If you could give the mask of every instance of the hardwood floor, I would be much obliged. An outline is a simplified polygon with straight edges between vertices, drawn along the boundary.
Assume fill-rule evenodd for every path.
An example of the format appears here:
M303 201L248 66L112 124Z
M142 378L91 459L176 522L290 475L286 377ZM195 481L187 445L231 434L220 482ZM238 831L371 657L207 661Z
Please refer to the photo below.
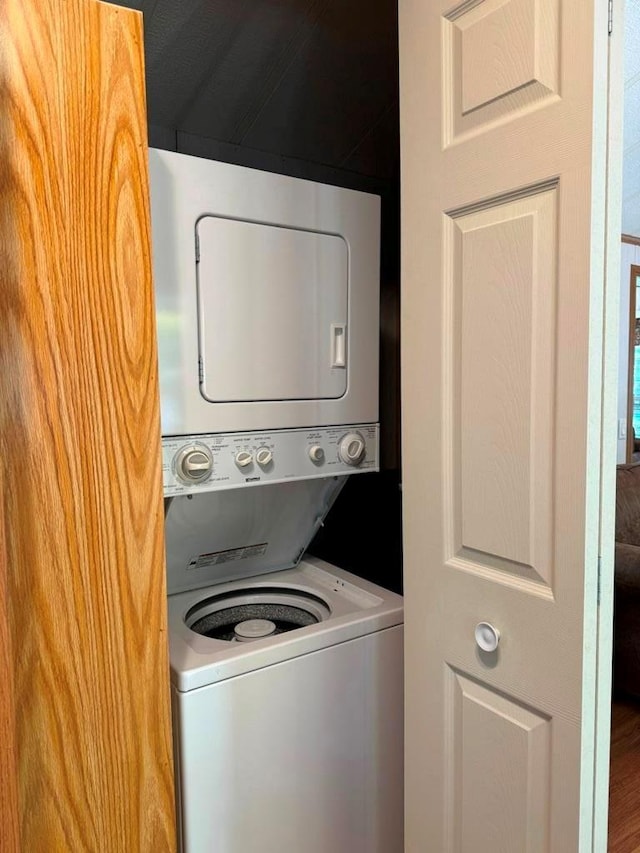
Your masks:
M630 700L614 701L612 708L611 768L609 808L609 853L640 853L640 703Z

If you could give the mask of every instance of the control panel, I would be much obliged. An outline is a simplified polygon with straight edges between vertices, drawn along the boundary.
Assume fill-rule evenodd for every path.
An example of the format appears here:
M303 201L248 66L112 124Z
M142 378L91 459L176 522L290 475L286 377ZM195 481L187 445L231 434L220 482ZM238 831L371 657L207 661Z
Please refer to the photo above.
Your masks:
M163 437L163 483L165 496L171 496L252 485L331 476L378 470L378 424L245 433L236 433L167 437Z

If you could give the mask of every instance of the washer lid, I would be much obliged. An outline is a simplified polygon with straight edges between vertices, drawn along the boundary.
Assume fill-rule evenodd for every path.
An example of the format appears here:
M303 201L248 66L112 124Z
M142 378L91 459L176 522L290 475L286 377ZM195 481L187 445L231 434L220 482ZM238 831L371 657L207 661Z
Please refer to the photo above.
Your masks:
M322 523L347 477L330 477L175 497L169 500L165 518L168 594L174 593L209 585L290 568L296 565Z

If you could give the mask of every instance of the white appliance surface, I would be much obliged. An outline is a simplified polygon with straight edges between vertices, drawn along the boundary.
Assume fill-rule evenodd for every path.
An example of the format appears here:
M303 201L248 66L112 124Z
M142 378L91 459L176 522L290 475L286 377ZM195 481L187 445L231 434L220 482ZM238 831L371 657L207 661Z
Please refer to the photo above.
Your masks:
M159 347L170 658L181 844L189 853L401 853L403 845L403 731L402 598L304 553L349 474L378 468L379 197L154 149L150 150L150 167L155 289Z
M296 568L169 596L169 631L176 760L182 848L186 853L329 853L400 853L403 849L403 598L307 555ZM205 612L210 598L225 596L232 607L236 597L268 595L271 589L307 596L323 615L317 624L247 643L212 639L194 633L186 626Z
M403 620L403 598L314 557L306 555L296 568L175 594L168 596L169 641L172 683L178 691L185 692L266 667L377 631L401 624ZM184 621L206 612L206 605L224 597L233 604L238 599L259 600L270 593L284 591L299 596L308 597L329 612L321 621L295 630L247 643L238 643L214 639L194 633Z
M379 265L380 199L376 196L176 153L149 149L154 264L163 436L192 435L377 423L378 417Z
M346 480L342 477L263 485L258 488L232 490L177 497L165 504L165 525L167 590L170 594L277 571L296 566L319 528Z
M358 424L347 427L318 427L302 430L285 430L255 433L241 433L182 436L178 438L164 438L162 443L163 461L163 490L166 497L266 484L322 478L375 471L379 469L379 425ZM181 475L178 464L185 454L204 453L203 460L210 468L198 481L187 482ZM342 459L343 447L348 447L353 438L363 442L363 457L355 465Z
M290 228L205 216L197 224L199 252L198 279L202 395L212 403L340 398L347 391L346 344L348 297L348 248L342 237Z
M187 693L171 690L177 742L177 791L181 813L181 840L184 853L365 853L403 853L403 629L400 625L344 642Z

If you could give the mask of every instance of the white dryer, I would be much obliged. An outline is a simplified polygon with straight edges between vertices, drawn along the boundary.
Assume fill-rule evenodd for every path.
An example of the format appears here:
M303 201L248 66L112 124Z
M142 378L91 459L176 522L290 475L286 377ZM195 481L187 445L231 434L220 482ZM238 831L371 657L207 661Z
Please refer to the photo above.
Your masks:
M149 155L154 266L163 436L201 436L210 434L378 423L380 197L374 195L152 148Z
M380 200L378 196L151 148L149 157L163 449L164 494L173 496L259 484L378 470L378 383Z
M403 850L403 765L402 598L310 556L301 556L345 479L328 478L176 498L167 511L170 656L180 839L185 853L399 853Z

